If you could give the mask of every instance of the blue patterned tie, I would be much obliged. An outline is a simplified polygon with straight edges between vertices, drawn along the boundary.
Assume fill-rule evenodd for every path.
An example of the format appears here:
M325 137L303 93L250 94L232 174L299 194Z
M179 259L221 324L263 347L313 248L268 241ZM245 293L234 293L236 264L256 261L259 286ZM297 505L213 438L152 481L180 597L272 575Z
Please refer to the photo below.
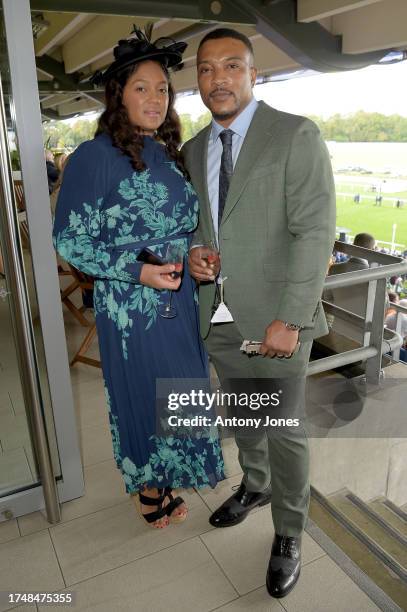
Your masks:
M219 177L219 192L218 215L218 231L220 226L229 187L230 182L233 172L232 149L232 138L234 133L231 129L227 129L220 132L219 136L222 142L223 148Z

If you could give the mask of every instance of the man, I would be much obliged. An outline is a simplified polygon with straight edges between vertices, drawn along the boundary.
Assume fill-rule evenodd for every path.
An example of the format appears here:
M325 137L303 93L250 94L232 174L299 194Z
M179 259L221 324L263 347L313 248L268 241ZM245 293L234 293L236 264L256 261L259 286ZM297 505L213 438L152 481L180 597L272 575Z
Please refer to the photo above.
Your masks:
M352 256L346 261L332 265L329 270L329 275L344 273L369 268L369 264L367 260L361 257ZM354 238L353 245L374 251L376 242L374 237L370 234L366 233L359 233Z
M203 101L212 113L213 123L186 144L184 150L187 166L200 200L200 220L194 244L198 246L216 240L220 250L224 297L234 322L210 324L218 292L213 281L218 271L204 259L205 248L191 248L189 262L191 273L199 283L201 332L223 387L229 379L285 377L302 379L305 375L313 338L327 333L327 325L319 302L335 232L335 199L329 156L315 124L304 118L280 112L254 99L252 91L256 77L251 43L245 36L233 30L222 28L211 32L201 40L197 56L198 84ZM276 438L263 430L249 436L244 430L236 433L240 461L244 475L239 490L211 516L210 523L218 528L240 523L254 507L267 504L271 499L275 534L267 577L267 588L273 597L283 597L294 587L300 573L300 542L307 516L309 499L308 448L305 436L288 432ZM262 355L251 358L240 352L243 339L263 340L260 349Z
M360 283L362 284L337 288L330 290L325 290L323 295L324 299L340 307L364 318L366 317L366 312L368 293L368 283ZM363 342L364 334L364 330L360 325L354 324L337 316L331 318L331 326L335 334L340 334L357 342ZM369 269L369 261L362 257L351 256L346 261L334 264L330 268L328 274L333 275L365 269ZM376 242L374 237L368 233L359 233L354 238L353 245L367 249L374 250ZM341 344L337 345L336 342L341 340L336 337L332 337L330 346L334 349L340 350Z

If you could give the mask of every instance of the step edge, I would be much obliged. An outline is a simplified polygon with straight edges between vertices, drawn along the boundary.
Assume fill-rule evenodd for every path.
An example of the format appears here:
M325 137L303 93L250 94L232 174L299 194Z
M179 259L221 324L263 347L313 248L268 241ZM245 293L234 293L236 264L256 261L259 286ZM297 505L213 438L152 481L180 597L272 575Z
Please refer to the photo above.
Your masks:
M350 520L318 491L311 485L311 495L343 526L356 538L369 549L370 552L378 558L390 569L405 583L407 584L407 570L395 559L388 553L369 536L364 533L361 529Z
M407 513L400 508L388 499L386 498L382 501L383 505L390 510L400 518L407 524Z
M402 545L407 546L407 537L402 534L396 527L387 523L385 519L371 508L360 498L356 495L351 492L345 495L350 502L374 521L388 534L392 537L399 543Z
M308 517L306 531L326 553L338 566L366 595L372 601L384 612L403 612L397 603L379 586L374 581L334 540L332 540L316 522Z

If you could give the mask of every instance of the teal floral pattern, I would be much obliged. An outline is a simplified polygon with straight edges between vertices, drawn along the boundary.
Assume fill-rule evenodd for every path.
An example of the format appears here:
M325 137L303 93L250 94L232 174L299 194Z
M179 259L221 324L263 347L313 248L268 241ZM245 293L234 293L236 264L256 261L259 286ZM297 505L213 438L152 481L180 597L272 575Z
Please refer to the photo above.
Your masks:
M128 457L121 457L120 436L117 416L112 413L110 398L108 390L105 386L105 394L108 407L108 411L113 447L114 458L118 467L121 470L127 493L132 493L136 492L145 485L158 486L171 479L173 489L185 487L185 481L190 486L200 488L212 484L205 469L208 452L210 451L216 466L216 474L219 480L223 479L224 464L220 445L218 439L216 430L212 427L208 432L206 439L207 445L201 453L190 453L196 447L191 438L186 437L178 438L172 435L164 436L153 435L149 438L151 450L148 463L139 467Z
M178 436L176 431L164 431L156 424L156 382L160 379L208 379L208 362L199 334L196 291L185 265L181 286L172 296L178 313L174 319L163 319L158 313L160 305L169 298L167 293L140 284L141 263L137 261L137 254L146 246L164 258L168 244L175 243L187 251L191 236L198 223L198 203L195 191L172 160L168 158L165 148L152 139L145 138L143 153L146 169L141 172L134 171L129 160L113 147L109 138L103 135L81 145L68 161L56 209L53 237L55 246L61 256L77 268L94 278L94 304L114 457L123 477L127 493L134 493L145 486L198 487L212 485L224 478L222 453L216 431L208 430L204 436L195 436L194 432Z
M108 283L103 282L98 283L95 293L94 305L97 312L106 312L121 334L123 357L128 358L127 343L136 312L144 316L146 331L155 323L161 300L160 292L145 286L134 285L134 278L131 273L131 266L139 266L136 260L138 252L124 245L136 244L144 241L165 238L166 242L156 244L149 248L164 257L169 237L185 232L193 232L198 222L198 203L195 192L191 184L186 182L183 191L185 199L172 204L168 215L169 189L164 183L152 180L150 169L141 172L133 172L131 176L120 181L117 192L129 204L125 206L118 204L105 208L103 198L98 198L94 207L84 201L80 213L72 210L69 215L69 224L54 236L54 244L61 256L76 267L93 276L113 279ZM111 235L113 244L106 243L97 239L105 229ZM171 241L181 246L187 253L188 243L186 238L180 240L175 239ZM173 173L183 176L173 161L167 164ZM135 235L133 231L141 226L146 230L142 235Z

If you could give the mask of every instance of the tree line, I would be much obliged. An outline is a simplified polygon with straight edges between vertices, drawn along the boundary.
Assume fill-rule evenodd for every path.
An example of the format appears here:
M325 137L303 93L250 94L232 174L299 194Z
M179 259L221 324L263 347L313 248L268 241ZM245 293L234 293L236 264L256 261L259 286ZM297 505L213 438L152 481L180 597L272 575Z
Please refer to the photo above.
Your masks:
M407 118L396 114L387 116L379 113L370 113L362 111L357 112L346 116L336 114L326 119L316 116L310 116L318 125L325 140L329 141L348 142L407 142Z
M396 115L387 116L379 113L368 113L361 110L353 114L344 116L336 114L326 119L318 116L308 116L317 123L325 140L343 142L407 142L407 117ZM62 121L51 121L43 125L45 146L53 150L58 149L73 150L83 141L93 138L98 120L79 119L75 122L70 124ZM180 114L183 141L187 141L197 133L210 122L210 113L208 112L194 119L188 114Z

